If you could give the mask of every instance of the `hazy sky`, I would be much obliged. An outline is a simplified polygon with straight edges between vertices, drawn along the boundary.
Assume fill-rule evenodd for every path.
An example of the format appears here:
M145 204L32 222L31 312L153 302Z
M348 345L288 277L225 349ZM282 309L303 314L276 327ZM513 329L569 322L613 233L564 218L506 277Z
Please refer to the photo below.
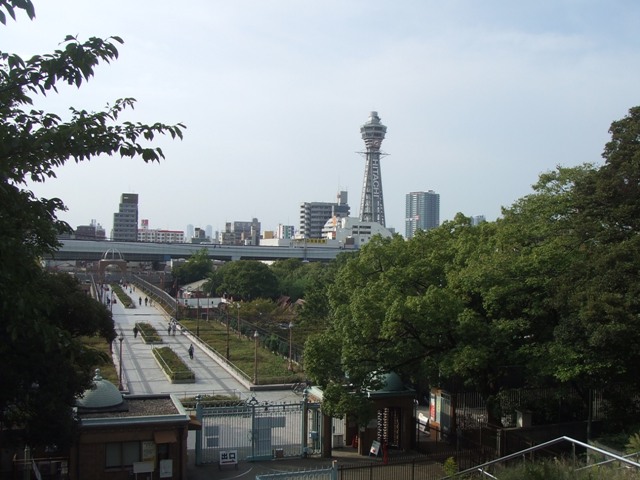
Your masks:
M167 159L149 166L142 161L109 156L80 164L70 163L57 171L58 178L33 187L38 196L63 198L70 210L60 215L74 227L95 219L110 231L121 192L139 193L139 217L149 219L151 228L185 229L187 224L223 230L225 221L260 219L263 231L275 229L279 223L299 225L299 204L305 201L334 201L338 190L348 190L352 216L358 216L364 168L359 128L375 109L388 129L383 148L382 174L387 224L403 234L405 193L432 189L441 195L441 222L459 213L497 218L502 208L529 193L539 174L561 165L600 162L610 123L625 116L629 108L640 103L640 3L636 0L393 0L226 0L186 0L182 2L155 0L35 0L37 18L30 22L24 14L0 29L0 50L28 56L52 52L68 33L80 37L119 35L125 42L115 63L98 67L95 78L81 88L63 87L58 94L38 101L37 106L65 115L69 106L95 111L121 97L135 97L139 102L128 120L187 124L184 141L159 140Z

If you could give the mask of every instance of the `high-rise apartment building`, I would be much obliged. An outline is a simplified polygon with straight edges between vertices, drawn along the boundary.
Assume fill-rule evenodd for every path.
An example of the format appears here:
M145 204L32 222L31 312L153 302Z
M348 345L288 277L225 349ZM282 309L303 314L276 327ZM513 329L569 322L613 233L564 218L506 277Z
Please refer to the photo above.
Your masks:
M412 192L406 195L405 218L405 236L407 239L412 238L417 230L427 230L438 227L440 222L439 218L440 206L440 195L431 190L424 192Z
M281 239L289 239L294 238L295 233L295 229L293 225L287 225L279 224L277 229L276 238Z
M300 224L299 235L305 238L322 238L322 230L326 222L333 217L339 218L348 217L350 213L350 208L348 204L348 192L344 191L340 191L337 195L337 202L305 202L300 205Z
M136 242L138 237L138 194L128 193L122 193L118 212L114 213L112 236L112 241Z

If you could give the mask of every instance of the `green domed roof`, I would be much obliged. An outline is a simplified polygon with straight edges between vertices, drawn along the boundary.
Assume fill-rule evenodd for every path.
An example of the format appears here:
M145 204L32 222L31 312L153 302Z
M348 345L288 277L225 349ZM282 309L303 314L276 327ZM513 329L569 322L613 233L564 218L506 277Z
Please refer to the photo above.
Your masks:
M412 395L416 392L410 388L406 387L398 374L394 372L387 373L375 373L374 376L378 384L381 384L381 388L377 390L368 392L368 397L380 397L401 396Z
M383 387L378 391L383 392L395 392L402 391L406 390L406 389L399 375L394 372L390 372L382 376Z
M96 373L93 380L94 382L93 387L85 391L82 398L79 398L76 402L77 406L82 409L106 409L121 406L123 403L123 398L121 393L115 385L107 380L102 378L99 369L96 369Z

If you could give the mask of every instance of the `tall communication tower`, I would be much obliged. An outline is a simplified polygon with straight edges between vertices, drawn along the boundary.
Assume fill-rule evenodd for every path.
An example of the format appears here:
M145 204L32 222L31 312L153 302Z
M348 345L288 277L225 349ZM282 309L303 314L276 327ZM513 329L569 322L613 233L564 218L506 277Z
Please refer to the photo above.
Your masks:
M360 221L365 222L376 222L385 227L385 215L380 160L381 156L386 154L380 153L380 146L385 137L387 127L383 125L376 111L372 111L366 123L361 126L361 135L366 147L366 152L362 152L366 158L365 171L361 200L360 211Z

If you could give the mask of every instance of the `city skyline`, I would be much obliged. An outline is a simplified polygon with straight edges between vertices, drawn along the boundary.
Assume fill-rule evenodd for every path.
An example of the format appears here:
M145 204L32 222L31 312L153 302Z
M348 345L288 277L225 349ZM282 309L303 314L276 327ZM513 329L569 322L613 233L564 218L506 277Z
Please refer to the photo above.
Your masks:
M26 57L52 52L69 33L83 40L93 36L120 35L124 40L117 62L97 67L96 75L79 89L63 85L59 93L35 98L34 106L67 117L69 106L92 111L125 96L138 99L135 110L122 116L122 120L187 124L184 141L157 140L167 159L151 166L138 159L101 158L56 169L57 178L40 185L27 184L38 197L60 197L70 209L59 216L73 227L97 220L109 231L121 191L140 195L140 218L149 219L153 228L184 229L187 224L210 225L219 232L227 221L260 219L264 230L275 230L278 224L298 225L298 206L303 202L332 201L335 191L348 191L353 206L359 205L363 163L360 129L370 111L378 111L388 129L381 166L384 182L386 225L402 233L404 222L404 195L427 186L441 195L441 221L452 219L457 212L496 220L502 208L529 194L539 175L560 165L599 164L611 122L623 117L637 102L637 79L640 75L640 4L629 0L584 3L571 0L514 3L495 0L447 2L409 0L402 2L367 1L307 3L243 1L231 2L193 0L178 8L167 2L113 0L107 4L74 0L35 2L36 20L30 21L21 12L3 28L3 50Z

